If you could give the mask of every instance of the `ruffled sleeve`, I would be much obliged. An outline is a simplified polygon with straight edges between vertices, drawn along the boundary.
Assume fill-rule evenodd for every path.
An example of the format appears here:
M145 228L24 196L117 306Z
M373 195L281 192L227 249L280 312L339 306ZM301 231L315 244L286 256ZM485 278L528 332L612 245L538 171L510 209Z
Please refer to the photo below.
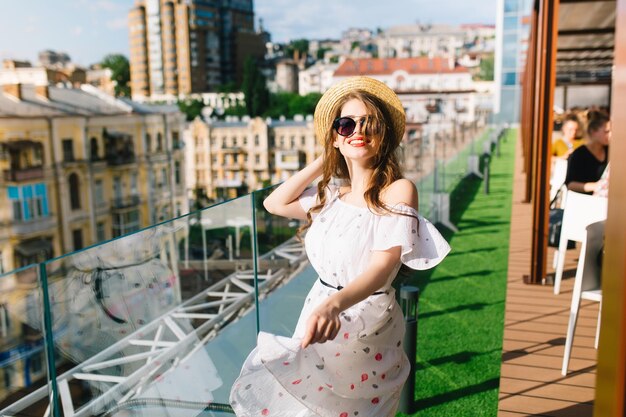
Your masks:
M299 202L303 210L307 212L314 206L318 204L317 195L317 186L312 186L304 190L299 197ZM337 194L339 187L331 183L329 183L326 188L326 206L337 196Z
M441 262L450 251L450 246L432 223L417 213L416 209L403 205L395 205L392 210L409 214L410 216L396 214L377 216L378 222L374 231L372 250L386 250L400 245L402 249L401 259L402 263L413 269L422 270L432 268Z
M302 208L307 213L313 206L317 204L317 187L313 186L304 190L299 197L299 202Z

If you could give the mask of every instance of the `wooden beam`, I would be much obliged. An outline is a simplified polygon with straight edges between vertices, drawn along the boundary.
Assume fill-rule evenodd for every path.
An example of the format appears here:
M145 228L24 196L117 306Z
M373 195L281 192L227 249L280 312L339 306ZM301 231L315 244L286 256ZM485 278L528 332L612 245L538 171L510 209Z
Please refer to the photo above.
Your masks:
M557 53L566 52L586 52L607 51L612 51L615 49L614 46L605 46L601 47L579 47L563 48L559 48L557 49Z
M593 35L608 34L612 34L616 31L614 27L609 27L607 28L590 28L580 29L562 30L558 32L558 37L565 36L578 36Z
M561 0L560 3L561 4L580 3L592 3L607 2L611 2L613 3L617 0Z
M624 92L626 88L626 0L618 0L616 15L615 55L611 94L611 121L613 134L609 151L609 158L615 162L611 163L609 185L608 213L605 230L605 247L602 270L602 323L599 346L594 411L594 417L609 416L624 416L626 412L626 274L626 217L623 212L626 205L626 164L620 162L626 154L626 96Z
M531 284L543 284L546 274L548 217L549 205L549 182L551 155L552 147L551 142L553 123L553 97L556 81L556 49L557 41L559 0L539 0L538 36L537 43L537 70L538 68L537 98L535 102L538 121L535 135L537 139L535 143L533 168L533 193L532 197L533 211L533 237L531 251L531 274L525 282Z
M614 57L610 56L612 57L589 57L567 58L558 58L557 56L557 63L560 62L584 62L605 61L612 61Z

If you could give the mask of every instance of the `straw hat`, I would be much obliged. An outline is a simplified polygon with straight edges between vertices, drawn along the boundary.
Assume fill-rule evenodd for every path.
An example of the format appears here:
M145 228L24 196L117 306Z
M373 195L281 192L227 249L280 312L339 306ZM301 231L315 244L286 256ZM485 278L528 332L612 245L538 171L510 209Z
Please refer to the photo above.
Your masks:
M316 136L319 142L323 144L325 134L332 125L338 111L337 107L341 99L348 94L357 90L363 91L377 97L386 106L386 112L390 115L393 129L396 137L399 143L404 134L406 118L405 112L401 102L395 92L382 82L372 78L363 76L358 76L345 79L334 85L324 93L317 105L314 114L314 126Z

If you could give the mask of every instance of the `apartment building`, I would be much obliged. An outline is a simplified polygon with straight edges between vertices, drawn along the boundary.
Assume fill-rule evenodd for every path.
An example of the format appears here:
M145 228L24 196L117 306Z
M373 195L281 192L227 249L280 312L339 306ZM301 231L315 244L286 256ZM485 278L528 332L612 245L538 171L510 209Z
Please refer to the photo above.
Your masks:
M455 64L453 58L438 58L419 57L415 58L365 59L349 59L345 61L338 67L333 76L333 84L347 77L359 75L366 75L377 79L385 83L397 93L405 108L407 116L407 121L420 123L440 121L445 120L459 122L472 122L475 118L476 113L477 96L470 72L464 67Z
M267 184L274 184L284 180L311 162L321 153L322 149L315 139L312 116L306 118L297 116L294 120L282 120L255 118L230 118L225 121L214 120L205 122L197 118L185 132L185 149L187 160L186 165L189 190L202 189L208 198L215 200L227 199L246 194Z
M219 85L232 81L241 81L243 63L248 56L263 57L265 48L262 36L254 32L254 16L252 0L137 0L129 15L131 87L133 100L164 99L192 93L215 91Z
M406 58L424 56L438 56L455 57L457 52L468 45L481 40L495 37L495 27L491 25L468 25L456 26L439 24L435 25L427 24L413 24L411 25L401 25L393 26L378 34L375 41L377 46L378 56L382 58Z
M184 128L184 116L176 108L143 106L127 101L117 100L90 86L77 89L38 85L3 85L0 94L0 167L3 172L0 182L0 262L4 270L11 270L79 249L130 232L187 211L188 205L185 190L181 134Z

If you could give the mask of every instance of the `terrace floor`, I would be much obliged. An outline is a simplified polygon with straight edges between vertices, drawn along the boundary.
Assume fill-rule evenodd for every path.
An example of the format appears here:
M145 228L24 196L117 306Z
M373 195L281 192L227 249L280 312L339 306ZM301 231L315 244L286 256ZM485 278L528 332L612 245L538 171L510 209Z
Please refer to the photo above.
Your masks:
M574 278L562 280L561 295L553 295L553 286L528 285L523 283L523 276L530 272L530 251L532 227L532 208L530 204L522 203L525 185L522 170L522 152L518 142L514 179L514 188L511 224L502 362L500 381L498 417L540 416L561 417L573 416L580 417L592 417L596 374L596 351L593 346L599 304L587 301L582 303L571 356L568 376L561 376L561 368ZM572 276L577 256L576 250L569 250L566 259L565 276ZM550 261L554 251L550 250L548 254Z

